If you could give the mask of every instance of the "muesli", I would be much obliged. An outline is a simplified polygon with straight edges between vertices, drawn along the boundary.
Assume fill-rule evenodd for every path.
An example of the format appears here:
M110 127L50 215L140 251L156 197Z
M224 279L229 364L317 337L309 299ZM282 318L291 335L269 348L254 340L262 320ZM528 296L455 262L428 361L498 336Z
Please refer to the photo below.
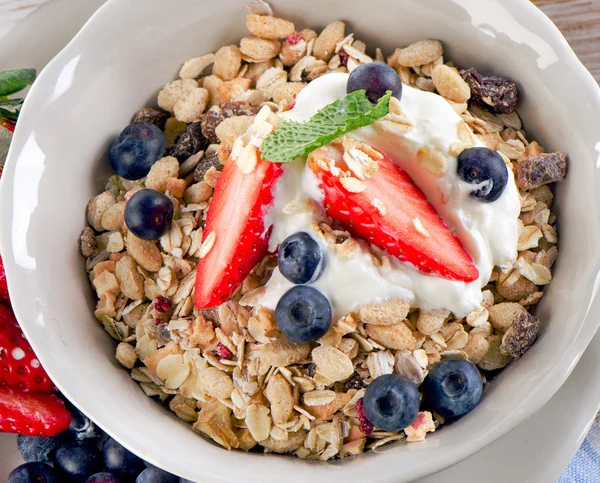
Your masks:
M275 17L267 3L254 1L247 19L249 34L238 43L184 62L177 79L162 87L155 107L142 108L109 149L109 159L115 172L103 192L89 201L80 249L98 300L95 315L118 344L115 356L147 395L165 402L176 415L225 448L248 450L258 445L266 451L322 460L355 455L394 441L419 442L446 422L470 412L478 403L488 377L524 355L536 339L541 324L532 312L552 278L558 243L551 185L566 175L566 155L547 152L527 136L517 111L518 91L514 82L457 65L445 57L441 41L424 39L385 55L368 47L338 20L318 32Z

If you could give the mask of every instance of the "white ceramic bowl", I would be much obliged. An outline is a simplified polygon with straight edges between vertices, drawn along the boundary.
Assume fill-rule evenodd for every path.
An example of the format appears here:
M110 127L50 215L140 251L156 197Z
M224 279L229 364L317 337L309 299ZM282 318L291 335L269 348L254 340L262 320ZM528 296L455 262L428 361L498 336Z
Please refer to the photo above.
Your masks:
M15 311L41 361L62 391L111 435L145 459L172 472L202 482L256 482L307 481L323 483L337 479L348 482L400 482L429 474L460 461L501 436L539 409L563 383L599 325L600 303L597 299L600 234L599 156L600 138L595 122L600 108L600 90L553 24L526 0L330 0L274 0L275 12L301 26L322 27L332 19L346 19L359 37L390 52L393 47L428 37L444 40L447 56L464 66L472 66L516 80L520 86L523 100L520 112L528 129L547 149L567 151L571 158L569 178L558 187L557 200L561 237L561 250L553 281L537 311L543 325L539 340L526 356L503 372L487 389L483 401L473 413L418 444L396 446L341 462L319 463L278 456L225 451L199 437L169 412L144 395L114 360L114 344L92 316L94 302L78 250L78 236L85 223L84 208L89 198L100 191L110 171L103 159L110 140L128 123L133 112L154 100L159 87L174 77L182 61L244 37L245 0L214 2L207 0L111 0L95 15L69 45L43 71L26 100L3 177L0 203L2 231L0 241Z

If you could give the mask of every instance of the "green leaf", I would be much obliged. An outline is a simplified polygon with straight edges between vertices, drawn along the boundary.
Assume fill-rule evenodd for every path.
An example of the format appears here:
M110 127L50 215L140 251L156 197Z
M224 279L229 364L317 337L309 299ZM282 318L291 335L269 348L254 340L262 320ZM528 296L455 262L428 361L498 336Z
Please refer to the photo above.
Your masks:
M20 98L16 99L10 99L0 100L0 106L19 106L23 104L24 100Z
M12 121L17 121L19 113L19 111L15 111L15 112L7 110L7 109L0 108L0 117L11 120Z
M316 149L325 145L340 136L361 127L369 125L388 114L389 110L389 103L392 93L389 89L384 96L379 99L376 105L370 102L365 95L365 89L351 93L326 106L314 115L309 121L302 123L291 121L286 121L280 124L263 142L261 146L261 157L272 162L289 163L301 156L305 156Z
M19 91L32 84L36 76L36 69L18 69L2 72L0 72L0 96L6 96Z

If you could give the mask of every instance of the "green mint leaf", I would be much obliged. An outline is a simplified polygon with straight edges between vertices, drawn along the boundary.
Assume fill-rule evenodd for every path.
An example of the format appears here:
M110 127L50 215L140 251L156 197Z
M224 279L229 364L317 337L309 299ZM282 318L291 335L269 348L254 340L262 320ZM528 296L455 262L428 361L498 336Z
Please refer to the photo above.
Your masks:
M17 99L8 99L0 100L0 106L13 106L17 107L23 104L24 100L24 99L19 98Z
M0 96L6 96L19 91L32 84L36 76L36 69L18 69L2 72L0 72Z
M262 158L272 162L289 163L301 156L305 156L316 149L349 132L364 126L368 126L389 113L389 102L392 94L389 90L375 105L368 100L365 94L365 89L351 93L326 106L315 114L309 121L302 123L291 121L286 121L280 124L263 142L260 149Z

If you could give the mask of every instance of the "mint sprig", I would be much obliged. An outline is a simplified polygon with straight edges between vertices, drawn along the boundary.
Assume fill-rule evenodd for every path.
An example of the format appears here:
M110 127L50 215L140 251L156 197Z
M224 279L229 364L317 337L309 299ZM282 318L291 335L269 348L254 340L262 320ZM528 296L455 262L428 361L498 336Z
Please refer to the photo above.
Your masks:
M385 95L380 98L376 104L371 103L366 96L366 90L360 90L351 93L326 106L316 113L309 121L301 123L293 121L286 121L280 124L263 142L261 146L261 154L263 159L284 164L289 163L301 156L306 156L316 149L349 132L364 126L368 126L389 113L389 102L393 91L388 90Z
M0 96L7 96L17 92L32 84L36 76L36 69L17 69L3 72L0 72Z

